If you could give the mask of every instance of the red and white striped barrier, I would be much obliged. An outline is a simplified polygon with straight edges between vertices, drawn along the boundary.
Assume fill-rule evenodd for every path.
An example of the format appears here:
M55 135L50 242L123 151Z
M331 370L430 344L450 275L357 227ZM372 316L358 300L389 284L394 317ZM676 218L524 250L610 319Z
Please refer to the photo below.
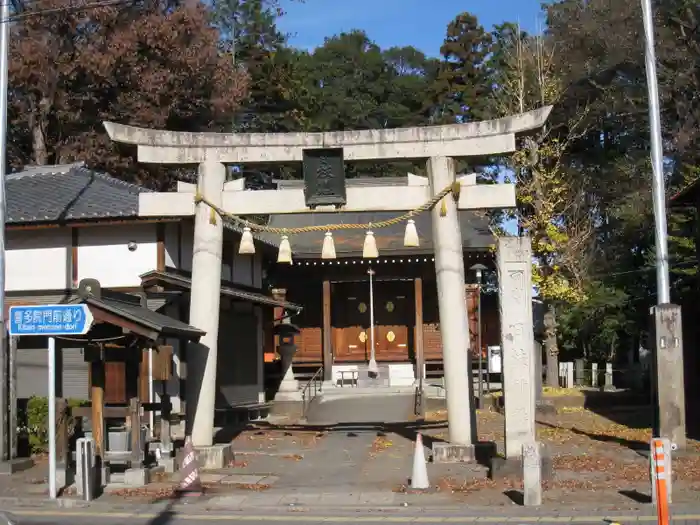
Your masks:
M199 470L194 449L191 441L191 437L187 436L185 439L184 450L184 455L181 467L182 478L178 490L178 494L182 496L202 496L202 488Z

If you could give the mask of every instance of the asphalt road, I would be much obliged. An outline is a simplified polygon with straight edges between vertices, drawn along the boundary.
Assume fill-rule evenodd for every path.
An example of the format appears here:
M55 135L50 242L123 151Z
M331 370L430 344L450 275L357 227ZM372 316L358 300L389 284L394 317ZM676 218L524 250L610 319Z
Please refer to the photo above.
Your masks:
M538 516L533 518L508 516L499 517L497 513L487 516L461 516L457 514L424 513L407 511L388 514L372 513L362 510L339 513L326 512L322 515L301 511L288 511L277 513L225 512L187 513L181 514L169 511L165 511L159 514L136 514L123 512L103 513L43 509L39 510L24 510L14 512L15 525L168 525L218 522L240 525L267 524L288 525L331 523L377 524L398 523L412 524L443 523L487 523L491 525L500 523L529 525L548 523L552 524L571 523L578 525L597 525L615 523L622 525L637 523L653 523L657 520L652 516L639 517L633 516L620 516L610 520L601 517L589 516ZM700 515L677 515L674 523L686 525L700 525Z

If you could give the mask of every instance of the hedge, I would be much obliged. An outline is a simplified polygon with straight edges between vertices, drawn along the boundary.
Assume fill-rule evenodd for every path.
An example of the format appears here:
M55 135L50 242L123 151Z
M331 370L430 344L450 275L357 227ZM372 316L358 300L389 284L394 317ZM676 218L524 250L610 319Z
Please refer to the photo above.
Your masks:
M25 425L20 425L18 429L18 434L26 436L28 438L30 449L32 453L37 453L46 452L48 445L48 398L44 397L32 396L27 402L25 414L18 414L18 421L24 421ZM89 402L73 399L67 399L68 405L71 408L88 405ZM72 417L69 421L69 434L72 434L74 430L74 421Z

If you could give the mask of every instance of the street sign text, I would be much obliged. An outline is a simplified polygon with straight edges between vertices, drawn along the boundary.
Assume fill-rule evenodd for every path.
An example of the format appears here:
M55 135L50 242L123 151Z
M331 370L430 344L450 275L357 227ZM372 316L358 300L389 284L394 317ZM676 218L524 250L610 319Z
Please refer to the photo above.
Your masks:
M11 336L33 335L44 336L67 335L85 335L90 329L93 321L93 317L87 305L83 304L70 304L68 305L39 305L11 306L9 313L9 332Z

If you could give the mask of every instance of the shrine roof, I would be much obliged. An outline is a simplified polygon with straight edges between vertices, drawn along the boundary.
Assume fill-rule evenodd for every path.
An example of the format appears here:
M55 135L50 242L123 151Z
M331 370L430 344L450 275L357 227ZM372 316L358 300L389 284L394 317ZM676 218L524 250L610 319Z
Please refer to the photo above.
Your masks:
M185 337L195 341L206 333L205 332L176 319L151 310L134 302L109 298L86 297L83 301L90 306L104 311L117 317L137 324L160 335L168 336Z
M76 164L30 167L19 172L8 174L6 178L7 210L7 225L33 223L53 223L80 220L138 218L138 194L149 190L140 186L125 182L103 173L87 169L81 162Z
M278 300L261 292L261 290L229 282L223 281L220 288L222 296L228 297L234 300L273 307L281 307L287 309L301 311L302 307L294 303ZM142 281L142 285L146 288L156 285L172 286L181 290L190 291L192 284L191 276L185 275L177 270L173 269L169 269L169 271L152 271L140 276Z
M377 223L398 216L398 212L340 212L331 212L284 214L271 215L268 225L278 228L291 228L329 224ZM405 222L390 227L374 230L378 249L381 255L397 254L414 254L433 253L432 224L430 212L426 212L414 217L421 244L419 248L405 248L403 244L405 229ZM489 248L497 242L491 231L488 218L485 213L477 211L459 211L459 217L464 251L481 251ZM362 254L365 232L356 230L341 230L333 232L335 248L338 257L351 257ZM320 258L324 234L317 232L292 235L290 239L294 256L301 258ZM359 178L346 180L348 186L394 185L399 186L407 184L407 178ZM303 188L303 181L278 181L278 188ZM264 234L272 242L277 236Z

